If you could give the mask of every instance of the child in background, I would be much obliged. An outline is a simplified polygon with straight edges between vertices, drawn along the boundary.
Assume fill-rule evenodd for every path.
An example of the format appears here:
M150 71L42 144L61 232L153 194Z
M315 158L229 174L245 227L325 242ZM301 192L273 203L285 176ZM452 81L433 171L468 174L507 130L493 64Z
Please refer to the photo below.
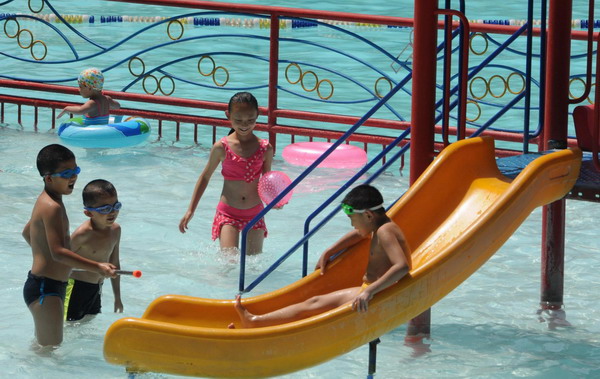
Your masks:
M73 251L85 258L99 262L109 262L118 269L120 268L119 253L119 247L121 232L120 225L115 222L121 207L115 187L109 182L100 178L87 184L83 190L84 215L90 217L76 229L71 236L71 244ZM65 305L65 320L74 321L82 319L87 314L94 315L101 312L101 293L104 277L94 272L80 271L73 271L67 285ZM123 311L120 290L120 276L115 276L111 281L114 297L114 311L119 313Z
M367 312L368 304L375 294L394 284L409 272L411 265L411 253L402 231L386 214L383 199L380 193L376 188L369 185L361 185L348 192L342 203L342 208L349 217L354 230L345 235L323 253L318 262L316 269L321 268L321 274L325 273L327 264L333 255L354 245L365 238L371 239L369 257L367 268L363 278L363 286L343 289L309 298L303 302L293 304L266 314L256 315L249 312L241 302L240 296L236 296L236 309L241 321L241 325L245 328L269 326L295 321L328 311L347 303L351 304L353 309L359 312ZM234 328L233 322L228 328Z
M71 194L80 171L72 152L62 145L55 144L44 147L37 155L37 168L43 179L44 187L34 206L31 217L24 228L22 235L32 249L33 263L23 290L24 300L33 316L35 327L35 335L38 343L43 346L59 345L63 338L63 315L65 292L68 278L73 267L95 272L104 277L115 277L115 268L114 264L97 262L83 257L70 250L69 223L65 207L62 201L62 196Z
M258 106L256 98L248 92L241 92L236 94L230 99L226 116L231 123L233 132L213 145L208 161L197 182L187 211L181 220L179 226L180 233L185 233L212 175L222 161L222 168L221 173L224 178L223 188L213 223L212 232L213 241L219 237L221 249L226 251L234 248L238 248L240 231L264 208L258 194L258 181L261 175L271 170L273 155L273 149L267 140L258 139L253 133L258 115ZM263 218L248 232L248 254L255 254L262 252L263 240L267 235L267 229Z
M81 72L78 78L79 89L81 96L89 100L81 106L67 106L60 112L57 118L62 117L65 113L78 114L84 115L83 118L84 125L97 125L108 124L109 113L111 109L120 109L120 104L109 96L103 95L102 92L104 80L104 76L100 70L96 68L90 68Z

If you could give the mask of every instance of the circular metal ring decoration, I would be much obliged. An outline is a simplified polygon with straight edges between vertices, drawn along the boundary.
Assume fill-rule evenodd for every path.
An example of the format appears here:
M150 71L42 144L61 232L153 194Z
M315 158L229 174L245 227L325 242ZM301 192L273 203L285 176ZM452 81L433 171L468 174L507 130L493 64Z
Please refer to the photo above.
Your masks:
M145 76L142 82L142 86L144 91L148 94L153 95L159 90L159 82L157 78L153 75L150 74ZM148 91L146 87L146 81L148 78L152 78L155 81L156 85L156 89L152 92Z
M40 9L36 10L32 9L32 0L28 0L28 4L29 10L33 13L39 13L43 10L44 6L44 0L41 0L41 5Z
M7 37L12 39L13 38L17 37L21 29L20 30L20 25L17 19L15 18L8 18L5 20L4 27L4 32ZM17 26L17 31L12 35L9 34L7 30L7 25L10 20L11 22L11 20L15 22Z
M323 100L327 100L333 96L334 92L334 86L332 82L328 79L323 79L317 83L317 93L319 97ZM329 84L331 88L331 91L329 95L325 97L323 96L322 95L320 90L322 82L325 82Z
M230 74L226 68L222 66L217 66L215 60L211 56L207 55L203 55L198 61L197 66L198 72L203 76L207 77L212 76L213 82L217 87L224 87L228 82L230 78ZM212 69L208 72L202 71L201 64L204 59L208 59L212 64ZM225 80L222 82L218 82L216 78L217 72L220 70L225 73Z
M470 81L469 86L469 91L470 93L473 98L478 100L482 99L488 94L489 90L489 85L486 79L480 76L477 76ZM473 84L477 81L475 80L480 80L484 82L485 92L480 96L476 96L473 91Z
M29 49L32 57L34 60L39 61L43 60L47 56L48 50L47 46L44 42L40 40L36 40L33 34L30 30L25 28L21 29L19 23L16 18L6 18L4 25L4 31L5 35L9 38L16 38L18 46L24 49ZM14 21L16 24L17 31L12 35L8 33L7 26L10 20ZM44 47L44 52L41 57L37 57L34 52L34 45L40 44ZM23 43L21 38L24 33L29 34L30 40L28 44ZM32 9L32 12L37 13L40 11L35 12ZM43 9L43 1L42 4L42 8L39 10Z
M301 76L301 78L300 83L303 89L307 92L311 92L316 90L319 84L319 79L317 75L317 74L312 71L308 70L310 71L305 71ZM313 88L309 89L306 87L304 81L305 77L308 73L309 74L313 76L315 80L315 83Z
M488 40L484 33L479 32L477 32L472 34L469 40L469 48L472 53L476 55L483 55L487 52L489 45L489 44ZM473 41L477 36L481 36L484 39L485 43L485 48L481 51L476 51L473 47Z
M526 85L526 81L524 76L520 73L518 72L514 72L510 74L506 80L508 93L509 92L516 95L522 93L525 89ZM517 77L520 77L522 81L522 86L519 91L514 91L511 89L510 82L513 75L517 75Z
M224 87L228 82L230 77L229 74L228 70L222 66L217 66L213 71L212 76L214 84L219 87ZM220 68L222 70L225 72L226 78L222 83L218 83L216 79L216 76L217 72Z
M207 55L203 55L199 60L197 65L199 73L203 76L209 76L213 75L216 69L216 64L213 58ZM204 73L201 68L201 62L205 59L209 59L212 63L212 68L210 72L208 73Z
M291 84L296 84L300 82L302 78L302 70L297 63L291 63L286 67L285 74L286 80ZM298 71L298 78L296 81L292 81L289 79L289 75L288 72L290 68L291 67L296 67Z
M131 58L128 63L128 68L131 75L135 77L140 77L144 75L145 73L145 65L144 61L140 58L136 56L135 56ZM142 67L142 72L139 74L135 74L132 69L132 62L135 62L133 61L138 61L141 63Z
M469 122L474 122L478 120L481 116L481 108L478 102L471 100L467 100L467 108L469 104L475 104L475 105L477 108L478 112L476 117L471 118L467 117L466 120Z
M597 83L592 83L592 85L590 87L590 94L594 93L594 91L592 91L592 90L596 84ZM593 105L594 103L591 99L589 95L587 98L588 103Z
M176 19L169 21L169 22L167 26L167 33L170 39L173 40L178 40L183 36L184 32L184 26L182 22L180 20ZM176 38L172 35L170 30L171 26L174 23L176 23L180 25L181 30L180 34Z
M23 49L29 49L32 45L34 41L34 37L32 32L28 29L22 29L18 32L17 37L17 42L20 48L21 47ZM30 36L30 40L29 44L25 46L21 41L21 35L23 32L27 32Z
M161 93L165 96L169 96L174 93L175 89L175 83L172 77L168 76L163 76L158 82L158 88ZM172 88L170 92L167 93L163 91L162 86L162 82L164 79L168 79L170 80L172 84Z
M480 100L484 98L489 94L495 98L501 98L508 92L514 95L521 94L525 89L526 82L525 78L521 73L517 72L513 72L506 78L501 75L496 74L492 76L487 80L481 76L474 77L469 84L469 90L471 97L477 100ZM475 95L473 87L477 80L483 81L485 88L485 92L479 96ZM522 84L520 89L516 90L512 89L510 82L513 76L521 77ZM492 83L495 79L500 80L502 84L502 88L501 93L495 93L493 90Z
M506 94L508 86L506 79L505 79L501 76L496 74L491 77L490 78L488 82L488 90L490 95L495 98L500 98L504 96ZM503 91L498 95L494 94L492 90L492 81L496 78L497 78L501 80L503 84Z
M30 52L34 60L39 61L44 60L47 55L48 49L46 45L43 41L39 40L36 40L35 42L34 40L30 47ZM44 53L40 58L36 57L33 49L36 44L40 44L42 45L44 49Z
M296 63L291 63L286 67L285 74L286 80L292 85L300 83L303 90L307 92L312 92L316 90L317 94L321 100L328 100L333 96L334 92L334 85L331 80L327 79L319 79L318 75L312 70L308 70L303 72L302 68ZM294 81L290 80L289 71L291 67L295 67L298 71L298 79ZM324 83L328 83L331 89L330 93L326 96L323 96L320 86ZM314 77L314 85L310 88L306 86L305 79L307 75Z
M389 89L388 92L392 90L393 87L392 82L387 78L385 77L381 77L376 80L374 88L375 89L375 93L377 97L382 98L384 95L381 94L378 89L378 85L381 80L385 80L387 81L389 85Z
M578 81L581 82L585 89L586 85L586 84L584 80L579 77L573 77L569 82L569 98L573 99L577 98L572 94L571 89L571 85L574 81Z

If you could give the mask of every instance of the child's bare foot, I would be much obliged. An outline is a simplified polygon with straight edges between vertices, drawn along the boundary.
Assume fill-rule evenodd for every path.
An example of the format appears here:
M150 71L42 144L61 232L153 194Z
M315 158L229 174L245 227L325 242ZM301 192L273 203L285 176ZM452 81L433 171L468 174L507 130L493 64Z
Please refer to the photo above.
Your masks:
M255 316L252 314L242 305L241 300L241 295L238 294L236 297L235 308L239 316L241 321L242 327L246 328L250 328L254 326L253 319Z

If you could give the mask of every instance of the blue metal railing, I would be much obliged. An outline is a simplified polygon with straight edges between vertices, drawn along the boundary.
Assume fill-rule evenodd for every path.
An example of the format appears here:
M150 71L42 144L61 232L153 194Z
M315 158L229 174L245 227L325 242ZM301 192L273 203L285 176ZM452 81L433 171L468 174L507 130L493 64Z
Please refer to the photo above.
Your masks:
M58 65L91 60L109 53L113 54L125 44L145 33L181 19L203 16L231 15L251 17L268 20L269 16L258 14L235 13L218 11L191 12L159 20L132 32L109 46L105 46L79 31L68 22L68 18L62 17L54 7L48 7L67 28L99 51L82 54L76 49L77 44L70 40L60 29L38 16L21 14L1 14L0 20L5 20L25 18L39 22L57 34L73 54L73 59L47 59L40 61L0 51L0 54L7 58L34 64L47 64ZM215 54L244 57L268 63L270 58L266 56L228 51L206 51L185 56L178 56L173 59L154 66L122 86L122 91L128 91L142 80L143 76L158 72L170 77L174 82L217 90L253 90L267 88L268 84L223 87L203 84L193 80L186 79L186 75L179 75L169 71L169 67L181 62L206 55ZM216 33L180 38L129 51L125 57L99 68L107 72L125 64L133 58L181 44L204 40L203 46L211 46L209 41L223 39L238 40L242 38L256 39L269 43L269 36L246 33ZM391 84L396 84L396 80L373 64L357 56L336 48L304 39L279 37L279 42L311 46L339 57L345 57L358 64L358 69L351 72L371 72L388 80ZM397 59L383 47L352 31L320 21L289 17L282 17L281 19L315 24L333 31L345 34L381 55L384 59L401 66L410 73L410 62L404 62ZM348 101L326 100L330 104L364 103L378 100L379 96L361 79L342 71L306 62L308 66L332 73L365 91L369 96L363 99ZM77 77L59 78L45 77L33 78L8 75L0 72L0 77L17 80L31 80L48 83L61 83L75 81ZM309 101L323 102L323 100L279 86L280 90ZM404 121L407 117L387 103L385 106L391 114L399 120ZM298 60L280 59L280 62L298 62ZM375 54L368 57L373 60ZM409 90L403 89L409 95Z
M321 204L317 210L310 215L305 224L305 236L289 250L247 288L245 288L246 253L247 235L254 225L261 219L282 199L291 191L341 144L403 87L409 79L404 79L406 80L399 83L387 94L383 97L356 123L328 149L307 168L301 174L246 225L241 234L240 255L241 253L240 265L239 292L246 292L252 289L270 273L288 258L317 231L339 210L333 212L313 230L308 230L310 221L354 182L388 152L403 140L408 135L409 130L404 131L393 143L389 145L381 153L358 172L354 177L322 204ZM402 154L397 154L386 162L386 168L403 154L406 149L402 149ZM307 257L307 249L306 247L303 262L303 275L306 275ZM383 171L378 171L378 175Z

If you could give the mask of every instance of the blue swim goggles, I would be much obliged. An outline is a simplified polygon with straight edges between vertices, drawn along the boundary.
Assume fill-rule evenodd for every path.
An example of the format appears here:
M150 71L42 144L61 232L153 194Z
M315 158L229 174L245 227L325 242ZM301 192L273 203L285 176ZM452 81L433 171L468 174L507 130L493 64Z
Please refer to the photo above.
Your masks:
M93 211L97 212L101 214L108 214L114 211L119 212L122 206L122 202L116 202L116 203L112 205L108 204L98 207L84 207L85 210L89 211Z
M364 209L356 209L352 206L347 204L342 203L341 206L345 214L348 215L356 214L360 213L364 213L368 210L371 211L379 209L384 207L383 203L379 205L370 208Z
M73 169L67 169L57 173L51 174L49 174L53 177L58 177L58 176L65 179L69 179L74 176L80 174L81 170L79 166L77 166Z

